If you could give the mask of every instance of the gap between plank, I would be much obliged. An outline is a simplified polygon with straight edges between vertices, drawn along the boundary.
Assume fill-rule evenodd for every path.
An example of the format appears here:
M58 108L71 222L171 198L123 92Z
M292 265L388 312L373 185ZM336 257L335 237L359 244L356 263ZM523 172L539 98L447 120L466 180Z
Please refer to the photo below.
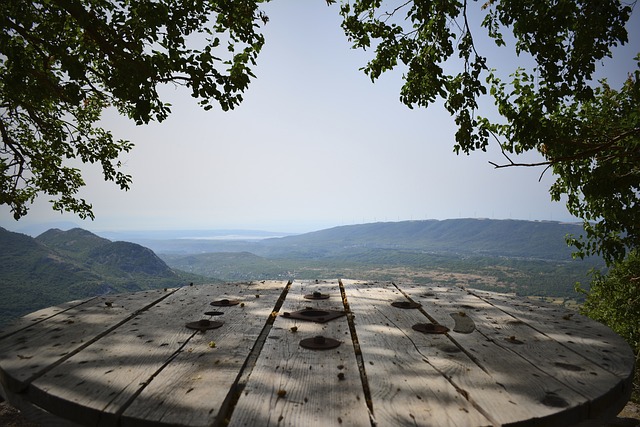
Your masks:
M103 295L99 295L90 298L86 300L79 302L76 304L58 312L52 314L44 318L39 319L23 327L11 332L7 333L4 335L0 335L0 340L4 339L24 330L32 327L46 320L48 320L54 317L64 313L72 309L88 303Z
M34 381L40 377L61 364L78 353L107 335L113 331L137 316L160 302L182 288L182 287L175 289L150 303L142 308L137 310L118 323L99 334L74 350L70 352L53 363L47 366L33 375L23 382L26 388Z
M467 350L460 344L448 333L443 334L461 351L465 354L483 371L488 374L490 373L477 358ZM434 318L426 312L422 305L418 309L421 313L425 315L431 322L435 324L439 324L435 318ZM393 282L392 281L392 285L410 301L415 302L412 298L408 295ZM482 335L488 339L483 333Z
M516 320L523 322L523 324L569 351L597 366L616 377L620 379L619 375L607 366L602 365L599 360L593 360L586 355L580 353L573 348L547 335L544 331L540 330L528 322L524 321L517 316L505 310L479 295L476 294L471 291L467 291L469 294L474 296L498 310ZM538 369L540 369L536 364L513 350L504 346L492 338L491 338L483 334L481 334L496 345L506 350L511 351L518 356ZM589 399L585 394L570 384L562 382L566 387L584 398ZM623 389L628 388L631 380L630 376L626 381L623 377L615 387L623 386ZM547 373L541 370L545 374Z
M118 410L115 414L116 420L118 420L116 425L120 425L120 419L122 415L128 408L133 402L152 381L155 377L161 373L168 364L174 360L183 350L193 337L197 335L201 331L194 331L182 344L174 353L170 355L167 359L155 372L150 375L148 379L144 381L139 384L140 386Z
M227 425L233 414L236 405L246 385L273 325L279 311L285 300L293 282L290 279L286 284L271 313L268 317L262 330L239 372L234 382L221 405L217 416L211 427L221 427Z
M361 381L366 404L369 411L371 425L374 427L377 425L374 414L371 392L366 373L365 367L359 342L356 331L354 320L354 315L350 308L344 286L340 278L338 280L339 286L343 304L345 310L356 359L357 364L360 374Z
M447 375L431 363L423 355L423 360L428 364L453 386L457 393L461 395L466 400L494 426L500 426L501 424L494 419L490 414L471 397L467 391L456 384L452 377ZM465 354L481 369L488 374L487 369L483 367L479 360L471 354L448 333L444 333L450 341ZM428 318L433 324L439 324L434 318L427 313L421 305L418 310ZM393 282L392 285L410 301L414 302L404 291ZM405 334L412 344L417 352L422 355L420 350L411 337Z

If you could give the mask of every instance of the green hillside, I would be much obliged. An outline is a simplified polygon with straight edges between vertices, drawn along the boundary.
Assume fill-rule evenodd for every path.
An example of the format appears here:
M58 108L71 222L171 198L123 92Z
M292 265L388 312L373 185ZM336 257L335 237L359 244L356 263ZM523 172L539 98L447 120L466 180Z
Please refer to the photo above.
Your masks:
M90 251L100 247L111 243L111 241L98 236L86 230L79 228L75 228L67 231L63 231L58 229L51 229L41 234L34 239L51 249L55 250L70 257L84 260Z
M255 253L270 256L295 253L299 256L312 256L336 254L359 248L380 249L407 249L431 252L491 256L500 256L545 259L566 260L571 258L571 249L566 245L565 236L569 234L580 235L583 226L576 224L540 221L464 219L388 222L343 226L300 235L260 241L262 248Z
M108 293L128 292L154 288L179 286L187 281L193 281L194 277L172 270L150 250L134 243L114 242L99 237L85 230L75 229L68 231L50 230L35 238L0 228L0 290L2 294L0 301L0 324L34 310L68 301Z
M255 242L231 242L226 248L224 242L217 241L209 248L217 252L184 255L178 254L160 253L161 257L173 268L230 281L270 278L299 279L332 278L340 277L370 280L407 280L417 283L433 283L469 286L490 290L514 292L523 295L552 296L572 299L582 297L574 291L576 282L589 283L588 270L604 267L600 259L574 260L565 241L566 234L579 234L582 229L579 225L554 222L458 219L441 221L412 221L344 226L305 234ZM189 244L181 239L180 250L189 250ZM202 250L203 242L198 242L197 250ZM245 248L245 252L234 252L239 248Z
M281 260L273 260L265 258L246 252L220 252L189 255L161 255L162 259L174 268L187 272L212 278L218 278L227 281L237 281L271 279L280 279L287 280L294 275L285 267L288 263Z
M391 280L471 286L491 290L515 292L519 294L576 298L574 286L577 281L588 283L587 271L593 267L600 268L604 265L599 259L573 260L565 241L566 234L580 234L580 225L552 222L458 219L441 221L411 221L343 226L300 235L254 241L214 241L182 239L155 241L159 246L170 249L159 257L150 249L135 243L113 242L82 229L64 231L52 229L34 238L0 229L0 322L36 309L66 301L105 293L128 292L157 287L171 287L190 282L223 280L228 281L279 279L355 278L366 280Z
M247 252L267 258L310 259L340 256L351 256L354 250L387 249L456 254L463 256L484 256L557 260L570 260L572 249L567 246L565 237L570 234L578 236L583 232L582 226L578 224L543 221L460 219L386 222L343 226L297 235L255 241L191 239L159 239L143 238L136 240L160 254L193 254L213 252Z

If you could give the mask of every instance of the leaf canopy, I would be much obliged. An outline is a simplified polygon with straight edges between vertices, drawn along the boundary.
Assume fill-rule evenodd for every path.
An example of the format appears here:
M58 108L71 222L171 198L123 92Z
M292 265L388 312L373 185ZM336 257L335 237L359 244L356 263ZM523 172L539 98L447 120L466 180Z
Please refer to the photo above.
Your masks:
M454 151L469 154L476 150L486 150L490 143L499 145L507 161L494 167L546 165L557 177L549 192L554 201L567 196L569 212L584 220L586 237L568 237L578 250L576 255L601 254L609 262L623 259L626 250L640 244L639 172L637 167L640 139L638 88L638 69L629 71L629 78L620 90L613 90L606 81L594 82L597 65L612 55L612 48L629 42L626 27L635 5L613 0L489 0L484 3L465 0L411 0L405 1L355 0L342 3L343 29L355 48L374 48L373 57L362 70L375 81L383 72L399 67L404 71L400 100L408 106L428 107L440 98L457 124ZM510 48L519 65L508 77L500 54L477 40L488 40L501 49ZM537 150L544 160L536 164L519 164L511 160L510 155ZM485 98L491 98L498 114L484 116L480 106Z
M405 71L399 99L409 107L428 106L441 99L457 124L454 151L469 154L497 143L507 160L495 167L519 166L508 156L536 150L544 159L536 165L547 166L557 177L549 192L555 201L566 197L569 211L584 220L586 237L569 237L581 256L596 253L613 263L640 242L638 147L640 143L638 68L630 71L626 83L618 89L594 80L597 65L612 55L612 49L628 41L626 26L636 4L613 0L473 0L345 0L341 3L342 27L354 48L373 49L373 55L363 70L374 82L385 72L400 67ZM265 40L259 30L269 19L259 8L262 0L131 1L127 0L38 0L29 3L7 0L0 3L0 203L9 205L16 219L24 216L39 193L52 197L53 208L93 218L92 206L77 195L85 183L77 163L99 163L105 179L127 190L132 178L120 171L119 155L132 149L131 142L119 140L96 124L105 108L113 107L139 124L165 120L171 107L159 97L158 89L167 83L185 87L203 108L234 109L254 76L252 70ZM519 65L510 75L496 54L477 40L488 40L501 49L511 49ZM492 99L498 115L483 115L484 99Z
M131 177L121 172L118 155L133 148L131 142L114 139L111 133L97 125L103 109L113 107L139 124L165 120L171 107L161 99L157 89L166 84L184 86L205 110L217 104L224 110L232 109L242 101L242 94L254 76L251 70L265 41L259 29L268 19L258 8L261 2L256 0L180 1L170 0L148 1L108 0L38 0L31 2L7 0L0 3L0 174L0 204L7 204L16 219L23 217L38 194L51 195L54 209L74 211L82 217L93 217L92 206L77 195L84 182L80 169L74 167L73 159L101 165L105 180L113 181L122 189L129 189Z

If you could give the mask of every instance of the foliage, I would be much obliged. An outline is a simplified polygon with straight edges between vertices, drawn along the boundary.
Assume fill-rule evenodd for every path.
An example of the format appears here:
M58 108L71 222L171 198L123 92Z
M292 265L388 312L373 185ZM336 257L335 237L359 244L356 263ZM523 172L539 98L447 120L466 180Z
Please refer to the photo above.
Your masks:
M106 107L113 107L139 124L164 120L170 112L170 105L160 99L158 88L168 84L186 86L204 109L211 109L215 101L225 110L234 108L242 99L242 94L253 76L251 69L264 41L258 31L260 22L266 23L267 18L258 8L259 0L177 2L170 0L131 2L124 0L70 0L65 2L4 0L0 4L0 204L8 204L16 220L26 215L29 206L40 193L52 196L53 209L73 211L83 218L93 216L92 205L77 195L85 183L78 165L82 163L100 164L105 180L114 182L122 189L129 189L131 177L119 171L118 155L133 148L131 142L114 139L110 132L97 126L101 113Z
M640 251L636 249L629 252L625 260L615 263L606 275L595 270L589 293L581 289L586 295L586 300L581 309L582 313L607 325L627 341L636 354L636 372L634 380L634 388L631 400L640 404L640 371L637 366L640 361L640 296Z
M569 211L585 221L586 237L571 238L581 256L598 253L609 262L622 259L627 247L636 247L640 236L637 226L640 222L639 195L638 147L640 143L640 128L638 108L638 70L632 75L619 92L614 91L603 81L599 87L593 82L596 65L611 55L611 47L628 42L625 26L635 5L613 0L552 1L490 0L486 2L417 0L398 2L375 0L355 0L342 3L343 29L356 48L375 48L375 55L363 69L375 81L386 71L402 66L404 83L400 93L400 100L408 106L428 106L440 98L457 123L455 151L468 154L475 150L485 150L491 141L497 141L507 160L506 164L493 164L497 167L522 166L510 159L509 154L536 150L545 160L525 166L540 165L552 168L557 180L550 190L553 200L567 194ZM504 50L509 44L518 58L519 67L505 80L505 65L494 65L504 58ZM480 104L488 94L497 106L497 120L479 116ZM496 47L484 46L476 40L491 40ZM474 28L474 18L483 17Z
M582 310L584 314L609 326L620 335L634 348L636 353L640 352L640 309L640 251L635 250L629 252L625 260L614 265L606 275L596 271L584 304Z
M626 248L640 248L640 167L640 67L629 77L620 91L613 90L605 81L595 92L595 98L580 105L571 105L549 118L549 126L556 128L556 134L545 143L546 157L553 160L553 170L557 178L551 189L552 198L558 201L563 194L568 196L567 206L570 212L584 220L584 227L589 237L588 241L572 240L581 253L599 253L610 263L624 258Z
M527 296L554 297L564 300L574 300L582 297L574 290L574 283L586 279L585 271L594 266L602 266L592 260L581 260L559 261L498 257L484 255L468 256L448 252L436 253L404 249L377 249L353 248L339 253L301 253L293 249L287 254L282 253L277 257L261 257L244 252L230 253L207 253L186 255L162 254L158 255L172 268L209 277L230 281L273 279L310 279L343 277L370 280L409 281L413 283L436 283L444 286L461 285L482 289L503 292L512 292Z

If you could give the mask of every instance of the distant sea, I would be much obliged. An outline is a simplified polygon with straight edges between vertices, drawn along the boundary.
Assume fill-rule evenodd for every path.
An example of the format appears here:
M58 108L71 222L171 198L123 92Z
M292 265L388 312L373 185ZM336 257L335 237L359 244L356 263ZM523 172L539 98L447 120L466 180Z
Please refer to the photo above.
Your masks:
M286 236L289 234L280 234L266 235L262 234L258 235L244 234L224 234L226 235L204 236L186 236L178 238L178 240L260 240L272 238L281 238Z

